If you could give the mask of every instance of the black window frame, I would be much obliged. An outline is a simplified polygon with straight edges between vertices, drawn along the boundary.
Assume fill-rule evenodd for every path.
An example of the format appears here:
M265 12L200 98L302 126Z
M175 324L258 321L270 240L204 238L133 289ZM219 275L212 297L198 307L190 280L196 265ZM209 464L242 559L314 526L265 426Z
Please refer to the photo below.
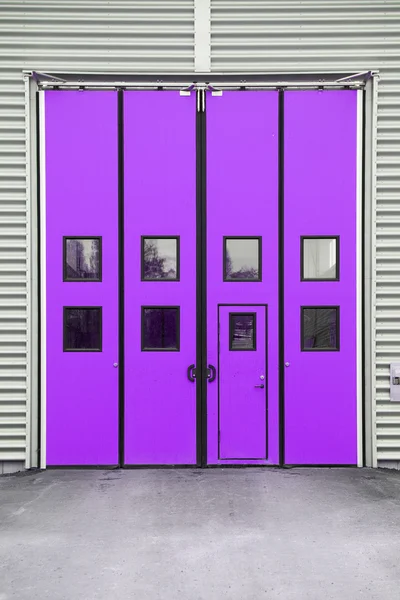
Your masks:
M339 305L307 305L300 307L300 317L301 321L300 326L300 346L301 352L312 352L310 353L319 352L340 352L340 307ZM337 343L336 348L304 348L304 309L336 309L336 337Z
M99 353L103 351L102 347L103 337L103 330L102 326L103 322L103 315L102 306L81 306L83 305L73 306L69 305L67 306L63 306L63 352L82 353L82 352ZM67 310L81 310L83 309L95 309L99 311L100 317L99 337L100 347L98 348L70 348L66 347L66 342L67 334L66 336L67 320Z
M241 352L246 351L257 351L257 312L229 312L229 351L237 351ZM253 316L253 348L233 348L233 336L234 330L232 317L241 315L241 317L248 316Z
M340 235L301 235L300 238L300 282L336 282L340 281ZM336 240L336 278L304 278L304 246L303 241L309 239L323 239Z
M233 283L237 282L246 283L255 283L262 282L262 236L236 236L228 235L223 237L223 282ZM231 279L227 279L226 268L226 240L258 240L258 270L259 276L257 279L235 278Z
M141 308L141 352L180 352L180 306L174 305L142 305ZM177 325L176 329L177 343L177 348L146 348L144 344L145 340L145 333L144 329L145 319L145 310L149 309L175 309L177 312Z
M91 283L102 282L102 236L74 236L68 235L63 237L63 282L68 282L74 283L78 282L83 283ZM67 240L99 240L99 278L67 278Z
M170 282L180 282L180 235L142 235L141 238L141 282L157 282L161 283ZM177 257L176 278L172 279L145 278L144 251L144 241L148 239L172 239L176 240L177 248Z

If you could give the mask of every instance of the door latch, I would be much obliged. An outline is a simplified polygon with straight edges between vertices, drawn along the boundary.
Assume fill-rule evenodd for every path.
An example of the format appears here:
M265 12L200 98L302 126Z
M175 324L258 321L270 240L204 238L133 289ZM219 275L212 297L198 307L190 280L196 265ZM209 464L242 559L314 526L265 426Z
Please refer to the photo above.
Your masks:
M209 383L213 382L216 378L216 370L214 366L210 364L209 363L207 370L207 378Z
M196 374L196 369L194 364L191 364L187 369L187 377L189 381L194 382L195 382Z

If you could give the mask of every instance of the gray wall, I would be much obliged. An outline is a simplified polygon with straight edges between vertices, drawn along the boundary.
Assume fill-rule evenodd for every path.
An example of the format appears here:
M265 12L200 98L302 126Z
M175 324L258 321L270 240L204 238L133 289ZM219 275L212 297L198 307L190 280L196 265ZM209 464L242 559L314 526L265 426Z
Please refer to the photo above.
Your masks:
M375 369L373 400L376 405L376 459L386 466L399 466L400 460L400 404L389 403L389 362L400 360L400 0L211 0L211 69L216 72L227 71L323 72L330 71L358 72L377 69L380 73L378 91L376 215L373 224L376 229L372 249L377 261L371 282L372 294L372 310L376 310L372 332L372 369Z
M24 87L21 70L108 72L193 72L195 64L194 29L194 0L69 0L68 4L54 0L13 0L0 3L0 458L9 470L8 461L24 461L26 438L26 406L31 394L28 364L34 364L35 356L29 356L30 347L27 301L27 251L27 226ZM376 218L373 222L374 236L371 257L376 263L376 276L371 279L372 303L376 316L372 330L372 345L373 399L376 403L377 444L376 455L381 464L396 466L400 458L400 405L389 404L389 363L400 358L400 0L211 0L211 70L215 72L312 72L380 70L380 79L378 100Z
M69 0L65 2L57 0L11 0L0 2L0 472L14 468L19 469L24 458L28 431L26 424L26 409L28 401L32 396L27 363L35 363L35 340L29 340L29 313L27 306L28 283L27 262L27 224L24 85L22 75L22 69L41 71L143 72L180 71L194 71L194 0Z

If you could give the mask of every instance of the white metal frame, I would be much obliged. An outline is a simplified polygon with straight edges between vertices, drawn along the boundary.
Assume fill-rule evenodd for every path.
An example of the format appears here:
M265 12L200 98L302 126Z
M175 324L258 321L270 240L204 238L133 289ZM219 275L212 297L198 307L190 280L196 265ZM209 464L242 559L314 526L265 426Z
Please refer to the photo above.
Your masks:
M363 383L362 376L363 354L362 315L363 291L362 268L362 236L363 216L362 212L363 188L363 143L364 131L363 91L359 90L357 94L357 171L356 194L356 286L356 300L357 304L356 315L357 347L357 456L357 463L359 467L363 466L364 459L363 454L364 423L363 414Z
M28 263L27 269L28 285L28 386L26 456L26 468L35 467L46 468L46 246L46 230L45 225L46 205L45 150L45 89L57 85L67 88L83 85L75 82L35 81L24 73L26 120L27 199ZM366 462L367 466L377 467L376 447L375 366L374 355L375 351L376 237L376 138L377 116L377 76L369 80L372 87L371 105L364 116L363 89L358 81L350 83L357 89L357 221L357 466L363 466L363 439L367 445ZM37 300L38 284L40 288L41 331L40 372L41 383L40 416L37 411L37 392L34 388L37 381L35 354L35 342L37 338ZM41 276L38 283L36 262L38 237L34 229L38 227L36 171L38 161L40 173L40 252ZM39 156L35 155L36 103L35 93L39 88ZM230 81L219 84L198 84L191 89L212 89L216 86L226 89L237 89L238 84ZM363 347L362 332L363 292L370 302L365 302L365 323L371 342ZM317 81L301 82L288 82L283 86L292 89L317 87ZM365 203L366 214L371 218L365 220L365 245L362 249L363 225L363 182L366 190ZM261 83L253 85L246 82L246 89L277 88L277 82L268 84ZM331 88L343 87L343 82L328 82L322 87ZM110 87L110 83L92 82L88 87ZM363 165L363 146L364 135L369 148ZM365 391L363 387L363 350L366 361ZM156 85L147 83L143 86L125 86L153 90ZM362 256L363 250L366 255L366 273L362 269ZM35 458L38 446L40 447L40 466ZM37 421L40 417L40 441L37 436ZM181 84L171 84L171 88L179 89ZM371 289L367 289L367 281L371 281ZM364 133L364 119L367 124Z
M40 261L42 266L41 271L40 291L41 311L41 390L40 415L40 468L46 468L46 372L46 353L47 349L46 342L46 239L46 177L45 146L45 92L39 91L39 134L40 148L39 152L40 184Z
M31 126L30 91L30 78L24 75L25 101L25 145L26 167L26 196L27 200L26 207L26 251L27 255L26 262L27 294L26 298L27 306L27 313L26 326L27 330L26 343L27 376L26 383L27 395L26 410L26 435L25 468L28 469L32 467L32 437L31 433L32 423L32 415L31 411L32 407L31 395L33 390L32 379L32 354L31 350L32 330L32 320L31 316L32 296L31 276L32 268L32 257L31 218L32 213L31 206L31 168L32 164L31 149L31 137L30 130Z
M376 415L377 411L376 406L376 302L377 292L376 269L376 248L377 244L376 229L377 204L376 189L377 136L378 118L378 85L379 79L377 75L372 81L373 100L372 105L372 130L371 153L371 214L372 218L371 233L371 239L370 243L372 247L371 268L371 275L372 287L371 291L372 307L370 318L371 334L372 343L371 346L372 357L371 368L371 391L372 395L371 399L372 425L371 429L372 443L372 465L375 469L378 465L377 452L377 439L376 428L377 430Z
M63 82L51 81L39 81L40 89L77 89L113 89L117 88L143 90L170 89L188 89L188 85L193 90L211 88L208 79L203 73L198 73L199 77L204 78L204 80L191 83L195 76L185 80L170 82L140 82L132 83L123 80L107 81L96 81L84 82L75 80L71 80ZM252 82L246 80L240 81L226 81L222 79L211 82L212 87L217 89L236 90L245 87L246 90L285 89L340 89L359 88L363 86L364 82L360 80L351 82L328 81L324 82L318 81L297 81L283 80Z
M195 0L194 11L194 68L195 72L209 72L211 69L211 11L210 0Z
M39 421L38 408L39 403L38 384L39 380L38 333L39 311L39 274L37 257L38 241L37 180L38 171L36 95L37 83L27 72L23 77L25 92L25 145L26 167L26 236L27 240L26 249L26 271L27 287L26 291L27 305L27 329L26 340L27 382L25 464L26 469L38 467L39 440L38 435L39 429L38 425Z
M377 246L376 229L377 207L376 189L378 105L378 93L379 75L377 74L370 80L370 84L366 89L367 98L366 109L366 142L369 148L366 153L365 172L365 205L366 217L365 226L366 232L364 249L366 260L365 289L369 288L369 304L365 317L366 330L369 335L369 344L366 339L365 355L366 359L366 411L368 408L367 420L370 426L368 431L371 442L370 455L367 459L367 466L378 467L377 453L376 394L376 297L377 291L376 268L376 252Z

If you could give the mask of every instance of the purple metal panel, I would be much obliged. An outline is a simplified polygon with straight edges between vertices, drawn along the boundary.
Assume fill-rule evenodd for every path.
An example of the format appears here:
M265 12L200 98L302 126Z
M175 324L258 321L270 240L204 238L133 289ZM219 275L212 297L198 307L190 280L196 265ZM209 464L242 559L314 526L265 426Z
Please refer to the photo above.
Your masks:
M356 355L356 136L357 108L356 91L298 91L285 94L285 356L290 365L285 371L285 462L289 464L357 464ZM300 282L300 239L302 235L340 236L340 282ZM340 351L300 352L300 306L340 305Z
M196 385L187 379L186 371L188 366L196 362L196 180L195 95L181 97L177 91L159 92L132 92L124 93L125 161L125 409L125 463L130 464L194 464L196 460ZM158 306L180 306L180 352L141 352L141 306ZM141 235L180 236L180 281L141 281Z
M218 365L218 304L238 305L243 304L268 304L268 438L269 442L268 463L276 464L279 460L278 451L278 92L224 92L222 97L207 96L207 331L208 363ZM263 282L223 282L223 236L263 236L262 253ZM218 386L216 381L207 385L208 464L218 464ZM223 465L230 462L252 464L251 460L241 461L223 461Z
M118 361L118 173L117 140L117 92L63 91L46 91L45 95L46 193L46 249L47 305L46 323L47 331L47 461L48 465L83 464L118 464L118 369L113 368L113 363ZM63 282L63 236L102 236L103 253L102 282ZM103 352L63 352L63 306L102 306L103 318L102 330Z
M266 342L266 307L254 306L234 306L228 307L222 306L219 310L219 419L220 442L219 459L267 459L266 420L267 399ZM230 313L255 313L255 350L230 350ZM256 387L264 384L264 388Z

